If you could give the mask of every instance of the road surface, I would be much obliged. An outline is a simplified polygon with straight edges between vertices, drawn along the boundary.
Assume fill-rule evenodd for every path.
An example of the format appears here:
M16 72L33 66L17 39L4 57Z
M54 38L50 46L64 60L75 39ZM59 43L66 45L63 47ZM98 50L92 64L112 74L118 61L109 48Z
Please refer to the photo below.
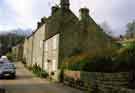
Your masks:
M66 86L60 85L62 84L57 84L51 83L44 79L41 79L36 77L30 72L26 69L24 68L23 64L22 64L18 62L19 63L16 63L17 78L14 80L0 80L0 88L5 88L6 92L7 93L84 93L80 91Z

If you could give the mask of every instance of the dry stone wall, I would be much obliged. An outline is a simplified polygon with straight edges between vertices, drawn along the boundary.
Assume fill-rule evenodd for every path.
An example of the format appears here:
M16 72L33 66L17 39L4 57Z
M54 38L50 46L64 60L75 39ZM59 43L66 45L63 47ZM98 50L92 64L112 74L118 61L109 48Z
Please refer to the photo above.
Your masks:
M135 93L135 90L129 89L128 90L129 76L129 72L112 73L108 73L92 72L88 72L72 71L64 71L64 84L77 88L84 90L88 90L92 92L89 93L94 93L91 91L97 91L95 92L98 93ZM100 92L96 92L98 91L100 91Z

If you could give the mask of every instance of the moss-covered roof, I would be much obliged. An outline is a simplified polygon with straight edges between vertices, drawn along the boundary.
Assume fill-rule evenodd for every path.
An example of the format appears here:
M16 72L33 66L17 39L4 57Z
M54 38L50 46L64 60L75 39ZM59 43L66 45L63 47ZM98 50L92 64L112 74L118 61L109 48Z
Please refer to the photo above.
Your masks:
M88 46L88 48L95 48L93 47L102 48L100 49L107 47L105 48L110 47L111 47L113 43L110 37L104 32L103 33L103 28L102 30L98 24L96 24L96 22L88 15L84 16L83 17L79 22L79 27L81 34L82 39L81 43L84 42L83 45L84 47Z
M57 33L58 33L63 30L64 30L65 27L70 27L71 28L74 26L70 24L76 24L78 22L78 18L73 14L75 13L72 13L72 11L68 9L62 10L64 9L59 8L54 14L53 12L53 15L48 18L47 23L47 37L46 35L47 38L51 37L51 36L56 34Z

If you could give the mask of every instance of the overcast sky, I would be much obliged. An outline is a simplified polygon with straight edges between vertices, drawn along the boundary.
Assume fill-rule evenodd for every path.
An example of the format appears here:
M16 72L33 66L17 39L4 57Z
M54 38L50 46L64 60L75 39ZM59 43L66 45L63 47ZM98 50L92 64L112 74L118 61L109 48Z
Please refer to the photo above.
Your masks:
M21 28L25 29L30 28L35 29L37 21L39 21L41 17L45 16L49 16L51 11L51 6L59 3L60 0L0 0L0 30L8 30L12 29ZM120 34L124 32L125 31L125 27L127 23L135 19L135 0L70 0L71 7L70 7L73 12L78 16L79 16L78 10L82 7L86 7L90 9L90 14L95 21L99 24L106 22L114 32L116 34Z

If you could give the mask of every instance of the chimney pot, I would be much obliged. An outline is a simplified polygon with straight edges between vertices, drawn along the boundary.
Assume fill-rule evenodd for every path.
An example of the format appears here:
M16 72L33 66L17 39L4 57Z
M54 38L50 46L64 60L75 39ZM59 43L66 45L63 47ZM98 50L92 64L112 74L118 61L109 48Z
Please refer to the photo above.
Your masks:
M47 19L48 18L45 17L41 18L41 23L45 23Z
M87 8L82 8L79 10L81 19L83 19L89 17L89 9Z
M40 22L37 23L37 28L41 28L39 27L43 24Z
M60 4L62 9L69 9L70 4L69 0L61 0L61 3Z
M52 9L52 15L54 15L59 8L58 6L53 6Z

